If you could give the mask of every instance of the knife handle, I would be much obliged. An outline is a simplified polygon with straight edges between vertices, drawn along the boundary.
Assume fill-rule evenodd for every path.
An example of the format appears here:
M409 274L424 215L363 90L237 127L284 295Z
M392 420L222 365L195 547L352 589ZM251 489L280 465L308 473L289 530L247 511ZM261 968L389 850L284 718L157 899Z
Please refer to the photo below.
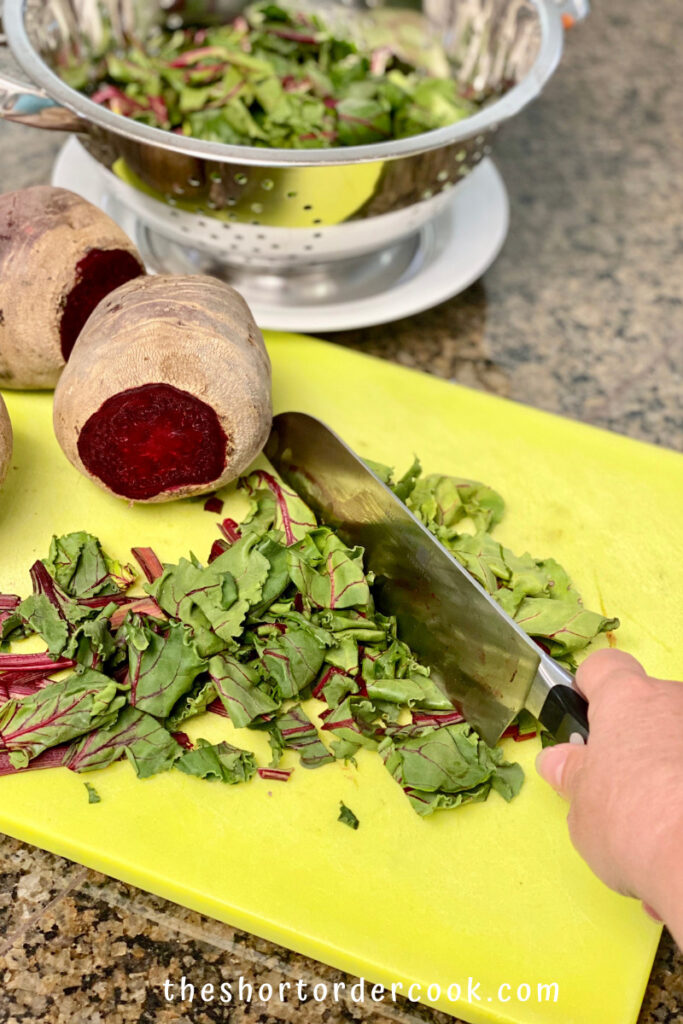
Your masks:
M527 707L549 733L559 742L567 742L573 734L578 734L583 740L587 740L589 731L588 718L588 704L581 694L574 688L574 678L567 670L544 652L527 700Z
M568 742L573 734L579 734L585 742L588 738L589 728L587 715L588 705L585 699L573 688L565 684L557 684L551 688L540 712L539 720L545 729L559 742Z

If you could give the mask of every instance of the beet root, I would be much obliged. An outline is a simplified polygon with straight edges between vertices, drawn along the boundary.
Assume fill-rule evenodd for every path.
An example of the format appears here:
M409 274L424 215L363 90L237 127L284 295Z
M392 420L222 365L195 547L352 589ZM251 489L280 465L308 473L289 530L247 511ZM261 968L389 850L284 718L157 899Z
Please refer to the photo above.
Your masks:
M0 386L12 388L53 388L87 319L102 299L119 285L145 273L141 258L124 232L103 212L72 192L46 185L0 195Z
M261 451L269 433L272 416L270 394L271 370L263 339L243 298L230 287L209 276L136 278L110 294L98 306L78 338L55 392L54 425L58 442L73 465L111 493L131 501L158 502L212 491L238 476Z
M11 460L13 448L13 433L10 418L4 400L0 394L0 486L4 481L8 471Z

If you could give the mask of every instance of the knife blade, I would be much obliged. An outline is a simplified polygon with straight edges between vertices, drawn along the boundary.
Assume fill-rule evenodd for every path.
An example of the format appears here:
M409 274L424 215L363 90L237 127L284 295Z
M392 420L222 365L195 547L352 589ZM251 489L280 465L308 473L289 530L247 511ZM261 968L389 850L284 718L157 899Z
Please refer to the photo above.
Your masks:
M558 741L566 741L575 733L585 740L588 734L587 703L573 687L573 676L538 647L449 552L333 430L314 417L297 411L276 415L264 452L282 478L302 496L323 523L335 529L347 545L365 548L365 568L375 574L373 593L379 611L396 617L400 636L430 669L432 678L487 743L494 745L517 714L526 707Z

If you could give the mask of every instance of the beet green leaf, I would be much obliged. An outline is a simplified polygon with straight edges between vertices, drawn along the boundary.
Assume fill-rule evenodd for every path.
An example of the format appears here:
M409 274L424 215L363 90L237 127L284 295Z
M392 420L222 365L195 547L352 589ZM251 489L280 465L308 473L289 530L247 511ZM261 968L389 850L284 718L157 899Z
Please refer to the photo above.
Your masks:
M315 726L298 703L279 716L276 721L269 729L271 736L271 745L274 751L273 766L278 765L283 748L289 748L297 750L302 765L307 768L316 768L336 760L322 742Z
M256 761L253 753L235 747L224 741L213 745L205 740L199 738L196 749L183 753L182 757L175 763L175 767L187 774L210 780L218 780L224 783L233 784L249 781L256 773Z
M133 766L139 778L145 778L169 769L182 753L182 749L168 731L153 716L127 706L119 715L115 722L105 727L100 727L73 743L65 755L64 764L74 771L87 772L103 769L126 755Z
M12 699L0 707L0 750L9 751L13 767L23 767L33 758L45 750L113 722L126 699L117 683L98 672L88 671L51 684L22 700Z
M78 532L52 538L48 556L43 561L46 568L63 590L73 598L88 598L104 595L116 595L128 589L137 574L131 565L124 565L112 559L104 553L97 538L85 532Z
M263 673L258 662L242 663L229 654L223 653L213 657L208 665L214 689L235 727L245 727L261 716L270 715L277 711L280 705L268 691L273 689L263 677Z
M359 547L350 550L327 526L310 531L302 540L290 547L287 553L290 577L304 600L305 605L333 610L367 606L371 599L370 590L363 567L363 550Z
M207 662L200 655L188 629L181 623L170 623L161 633L141 622L131 625L124 623L121 631L128 641L128 671L131 690L131 704L140 710L161 718L166 718L180 698L190 691L197 676L207 668Z
M353 811L340 800L340 812L337 820L345 824L354 830L357 830L359 826L359 821Z

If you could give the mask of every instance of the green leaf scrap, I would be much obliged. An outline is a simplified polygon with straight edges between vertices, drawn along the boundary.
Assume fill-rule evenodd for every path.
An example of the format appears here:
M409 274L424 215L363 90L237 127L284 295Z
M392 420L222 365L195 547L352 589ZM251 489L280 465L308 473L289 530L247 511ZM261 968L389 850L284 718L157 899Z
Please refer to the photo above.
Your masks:
M343 801L340 801L340 812L337 820L345 824L354 830L357 830L359 826L359 820L351 809L345 805Z

